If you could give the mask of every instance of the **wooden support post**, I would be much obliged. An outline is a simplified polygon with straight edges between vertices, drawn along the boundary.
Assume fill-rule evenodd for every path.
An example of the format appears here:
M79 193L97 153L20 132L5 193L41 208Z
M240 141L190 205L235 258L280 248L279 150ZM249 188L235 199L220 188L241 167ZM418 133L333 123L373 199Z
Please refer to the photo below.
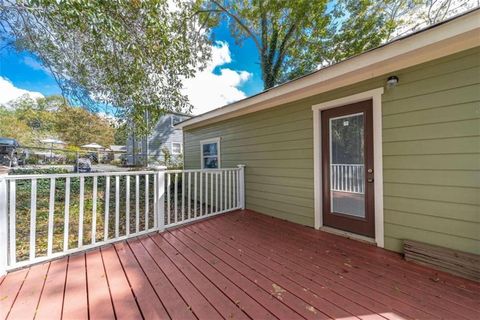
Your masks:
M7 182L6 178L8 174L8 168L0 166L0 276L5 275L8 263L8 215L7 196L8 192L7 187Z
M240 164L236 166L240 169L239 176L238 187L240 192L239 193L239 198L238 200L240 209L245 210L245 165L241 164Z
M156 204L155 213L157 216L157 227L160 232L165 229L165 170L168 169L164 166L157 166L153 168L157 171L156 177L157 181L157 194L155 195L156 199Z

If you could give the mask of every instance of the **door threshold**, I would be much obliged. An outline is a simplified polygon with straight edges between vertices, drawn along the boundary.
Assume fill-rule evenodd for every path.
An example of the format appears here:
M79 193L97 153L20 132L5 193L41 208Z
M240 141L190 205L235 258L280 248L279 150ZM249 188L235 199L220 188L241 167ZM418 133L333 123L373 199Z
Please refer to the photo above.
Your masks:
M377 246L377 244L374 238L372 238L365 236L346 231L326 226L322 226L319 230L323 231L337 235L351 239L363 242L369 244Z

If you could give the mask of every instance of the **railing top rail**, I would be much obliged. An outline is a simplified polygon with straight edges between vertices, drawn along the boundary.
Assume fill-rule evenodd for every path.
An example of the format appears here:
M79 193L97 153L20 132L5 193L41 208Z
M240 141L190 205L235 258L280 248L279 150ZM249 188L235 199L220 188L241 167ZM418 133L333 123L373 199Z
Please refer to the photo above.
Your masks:
M331 166L364 166L364 164L348 164L336 163L332 163Z
M197 169L179 170L166 170L165 173L179 173L198 172L216 172L225 171L240 170L240 168L236 167L234 168L227 168L209 169Z
M145 170L141 171L134 171L112 172L105 172L83 173L72 173L52 174L48 173L44 174L37 174L15 175L10 175L0 176L0 180L4 179L9 180L20 180L39 179L62 178L96 177L111 176L130 176L139 175L154 174L158 171L154 170ZM175 170L165 170L164 173L177 173L200 172L217 172L224 171L241 170L236 167L234 168L206 169Z
M111 176L137 175L150 174L154 174L157 172L152 170L153 171L137 171L115 172L104 172L82 173L72 173L52 174L48 173L44 174L34 174L18 175L14 175L0 176L0 179L13 180L39 179L61 178L65 178L69 177L71 178L88 177Z

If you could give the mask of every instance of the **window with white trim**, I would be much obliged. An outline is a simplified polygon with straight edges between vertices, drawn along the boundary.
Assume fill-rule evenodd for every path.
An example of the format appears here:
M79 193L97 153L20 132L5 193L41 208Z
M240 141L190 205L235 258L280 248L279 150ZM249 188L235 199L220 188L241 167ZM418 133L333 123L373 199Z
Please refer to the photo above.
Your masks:
M220 138L216 138L214 139L203 140L200 142L201 156L201 169L216 169L220 168Z
M182 154L182 143L174 142L172 142L172 153L173 155L177 155Z

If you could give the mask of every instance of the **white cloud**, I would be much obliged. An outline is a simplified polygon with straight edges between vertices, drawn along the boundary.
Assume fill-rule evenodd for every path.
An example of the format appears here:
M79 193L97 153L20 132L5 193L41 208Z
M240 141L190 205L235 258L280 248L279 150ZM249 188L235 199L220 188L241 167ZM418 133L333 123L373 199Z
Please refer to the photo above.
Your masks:
M239 71L226 68L220 68L220 74L212 73L216 68L231 62L231 55L227 42L218 42L212 48L212 55L211 60L203 71L199 71L194 78L187 79L183 82L184 86L184 93L188 96L190 103L194 106L193 113L200 114L233 102L245 98L246 94L237 87L242 84L250 78L252 74L246 71Z
M33 69L36 70L42 71L49 74L50 72L46 67L41 64L36 60L31 57L28 57L28 56L23 59L23 63Z
M0 105L3 104L8 107L8 103L13 101L23 96L27 96L33 99L45 97L40 93L18 88L14 86L12 82L8 79L0 76Z

